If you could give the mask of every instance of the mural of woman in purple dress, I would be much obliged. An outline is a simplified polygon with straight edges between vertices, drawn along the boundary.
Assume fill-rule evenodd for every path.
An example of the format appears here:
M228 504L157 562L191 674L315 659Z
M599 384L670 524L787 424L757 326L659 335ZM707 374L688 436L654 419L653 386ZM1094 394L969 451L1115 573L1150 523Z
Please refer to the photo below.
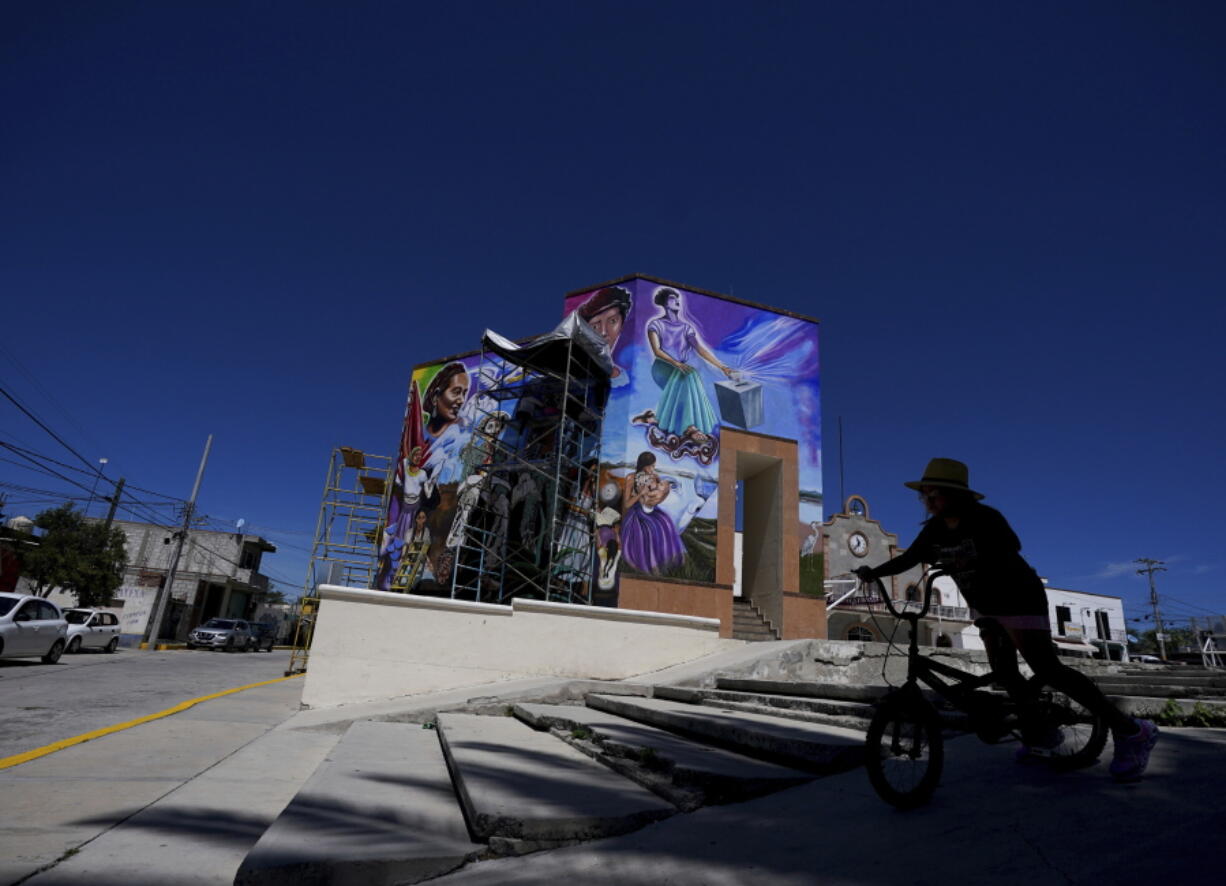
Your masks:
M647 324L647 338L655 358L651 370L653 379L661 389L660 399L655 410L655 422L662 431L702 441L711 434L718 421L697 368L688 362L695 353L730 378L733 370L718 360L703 342L694 325L681 316L681 295L674 289L662 287L654 295L653 303L662 308L662 313Z
M671 519L659 506L667 497L672 488L670 483L658 475L655 468L656 456L650 452L643 452L638 456L635 472L627 477L623 497L623 514L621 531L622 557L631 568L650 574L658 574L680 563L684 556L684 548L679 534Z

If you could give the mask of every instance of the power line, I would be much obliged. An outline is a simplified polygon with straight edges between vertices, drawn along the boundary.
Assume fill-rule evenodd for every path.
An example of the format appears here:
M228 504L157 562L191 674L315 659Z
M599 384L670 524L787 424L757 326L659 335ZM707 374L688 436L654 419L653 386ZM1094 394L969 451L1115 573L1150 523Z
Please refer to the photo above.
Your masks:
M76 430L83 437L98 447L98 441L89 434L76 420L60 401L38 381L37 377L17 358L15 354L0 342L0 350L34 388L44 396Z
M90 491L89 487L37 462L34 458L40 458L79 473L105 478L100 471L87 471L61 462L37 452L0 441L0 445L27 461L31 467L5 459L0 459L42 474L55 477L86 492ZM139 518L141 522L174 533L179 529L148 508L165 504L120 500L117 508ZM246 568L236 561L208 546L197 538L193 538L194 545L222 562L237 568ZM63 499L77 501L85 498L58 494L48 490L38 490L23 487L20 491L32 494L56 496ZM183 499L129 484L129 488L166 498L169 502L183 502ZM39 421L40 426L78 457L83 457ZM0 387L0 391L37 422L37 420L5 391Z
M92 468L91 463L81 455L78 451L65 441L54 431L28 409L12 394L2 386L0 386L0 394L10 401L23 413L33 421L43 430L81 461L88 468Z
M1168 594L1164 594L1164 599L1174 602L1180 605L1206 613L1215 615L1220 614L1218 611L1205 608L1198 605L1185 602Z

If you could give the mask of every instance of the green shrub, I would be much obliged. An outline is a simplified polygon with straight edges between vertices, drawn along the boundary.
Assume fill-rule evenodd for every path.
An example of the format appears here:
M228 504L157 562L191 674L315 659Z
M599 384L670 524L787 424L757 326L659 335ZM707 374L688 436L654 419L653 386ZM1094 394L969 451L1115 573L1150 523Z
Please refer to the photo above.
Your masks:
M1226 727L1226 710L1208 705L1201 701L1196 701L1190 712L1185 713L1182 708L1175 699L1169 698L1159 712L1151 718L1159 725L1175 727L1198 727L1219 728Z

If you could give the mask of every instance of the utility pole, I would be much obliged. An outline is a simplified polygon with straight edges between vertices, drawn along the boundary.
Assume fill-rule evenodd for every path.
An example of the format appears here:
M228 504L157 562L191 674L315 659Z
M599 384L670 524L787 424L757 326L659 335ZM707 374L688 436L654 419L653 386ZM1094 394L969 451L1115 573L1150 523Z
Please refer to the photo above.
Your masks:
M1160 657L1163 661L1167 660L1165 645L1165 636L1153 576L1155 572L1166 571L1164 567L1164 561L1147 558L1139 558L1134 561L1144 566L1137 570L1137 574L1147 575L1150 589L1150 602L1153 609Z
M176 542L167 574L155 597L155 605L149 622L146 627L144 641L150 650L155 648L165 610L166 602L172 591L173 583L182 551L190 526L195 503L211 447L212 435L207 438L206 444L193 487L190 498L185 507L183 525L174 535Z
M110 459L103 457L98 460L100 466L96 474L93 485L91 488L90 496L85 509L85 516L88 517L91 508L94 500L99 480L103 477L106 465Z
M105 527L107 531L111 528L117 509L121 494L127 478L121 477L117 483L113 494L109 499L110 505L105 522Z

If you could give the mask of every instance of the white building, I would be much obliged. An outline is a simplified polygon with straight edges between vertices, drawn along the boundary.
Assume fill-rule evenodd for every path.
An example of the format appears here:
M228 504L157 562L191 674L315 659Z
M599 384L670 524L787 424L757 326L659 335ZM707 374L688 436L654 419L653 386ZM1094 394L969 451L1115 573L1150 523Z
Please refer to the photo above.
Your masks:
M1124 661L1129 661L1122 598L1052 587L1046 587L1053 638L1059 651L1063 653Z

